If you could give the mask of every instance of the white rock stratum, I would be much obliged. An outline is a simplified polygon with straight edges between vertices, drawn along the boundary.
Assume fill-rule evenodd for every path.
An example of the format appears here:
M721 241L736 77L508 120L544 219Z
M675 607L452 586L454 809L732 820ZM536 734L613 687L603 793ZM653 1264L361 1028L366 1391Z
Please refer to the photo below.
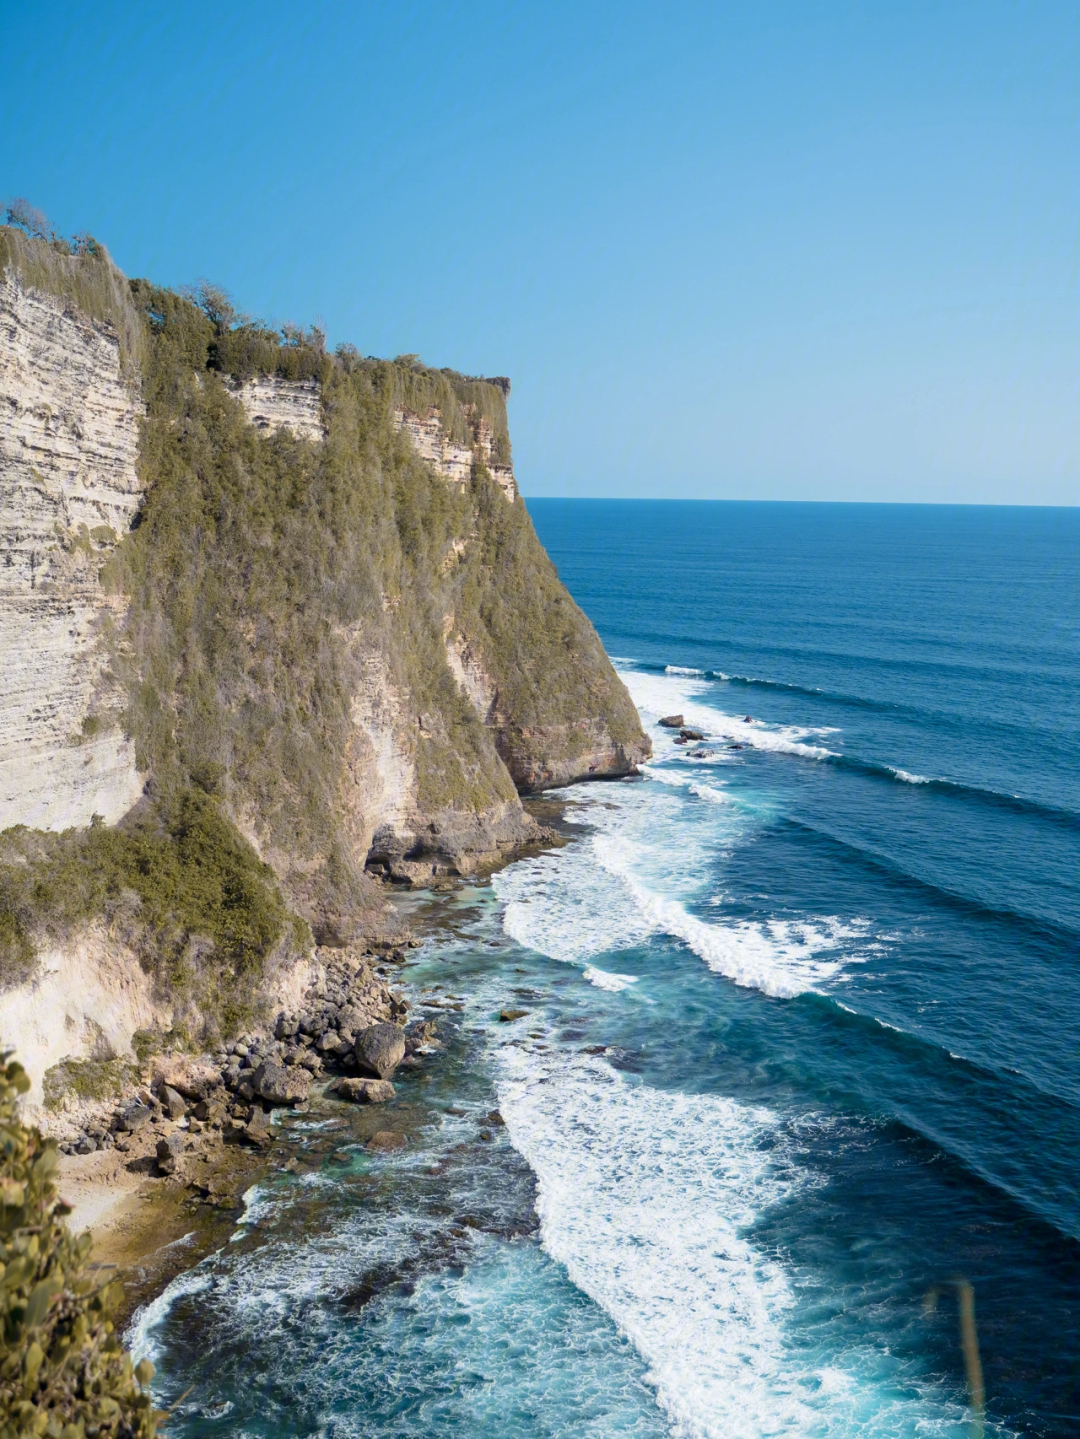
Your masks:
M108 692L98 640L102 624L125 603L105 593L98 577L101 565L133 519L142 494L135 463L142 401L121 372L119 341L105 325L96 324L53 295L26 288L11 272L0 276L0 655L0 829L19 823L48 830L88 824L95 812L115 823L138 798L142 788L133 748L117 724L118 703Z
M492 428L482 416L474 421L474 445L459 444L447 436L441 412L434 406L422 416L400 407L392 412L395 426L410 437L418 452L448 482L464 486L470 479L474 461L478 456L512 503L517 493L512 467L492 464ZM317 380L291 381L274 376L259 376L228 387L240 400L253 425L269 435L285 428L297 436L318 443L328 438L322 409L321 388Z
M240 400L254 426L264 432L271 434L281 429L288 429L299 437L316 442L326 441L327 433L322 410L321 387L317 379L290 381L274 376L257 376L235 386L229 386Z

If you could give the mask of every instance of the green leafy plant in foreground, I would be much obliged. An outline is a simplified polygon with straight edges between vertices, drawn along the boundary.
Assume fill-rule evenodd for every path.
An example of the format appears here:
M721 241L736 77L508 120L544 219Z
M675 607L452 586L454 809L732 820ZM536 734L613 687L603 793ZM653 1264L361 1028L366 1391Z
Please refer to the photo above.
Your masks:
M19 1118L18 1100L31 1087L22 1066L3 1054L0 1071L0 1419L0 1439L27 1439L31 1436L76 1439L150 1439L162 1415L153 1409L147 1387L154 1367L146 1360L135 1366L115 1335L115 1313L121 1296L118 1282L103 1283L88 1267L90 1235L75 1237L64 1222L70 1210L58 1196L56 1145Z

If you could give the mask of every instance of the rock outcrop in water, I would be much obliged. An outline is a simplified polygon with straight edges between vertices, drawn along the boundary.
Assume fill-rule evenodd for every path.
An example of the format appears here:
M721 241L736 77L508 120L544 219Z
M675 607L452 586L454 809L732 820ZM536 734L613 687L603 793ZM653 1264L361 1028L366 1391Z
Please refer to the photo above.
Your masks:
M155 1032L229 1033L287 991L315 939L333 945L378 932L385 906L379 879L415 883L488 865L542 837L518 796L556 784L631 773L649 751L631 700L537 540L514 480L504 408L509 385L425 368L413 359L366 361L347 345L328 356L317 331L276 333L211 303L124 279L93 243L79 254L0 226L0 522L3 532L0 700L0 978L4 1022L13 1027L51 980L41 958L85 951L81 983L48 1004L56 1019L23 1056L32 1070L46 1055L121 1062L136 1023Z

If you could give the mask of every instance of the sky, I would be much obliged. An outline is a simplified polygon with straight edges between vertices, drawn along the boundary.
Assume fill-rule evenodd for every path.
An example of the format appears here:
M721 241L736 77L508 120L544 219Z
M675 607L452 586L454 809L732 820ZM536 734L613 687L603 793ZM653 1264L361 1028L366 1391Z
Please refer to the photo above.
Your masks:
M92 232L126 273L177 286L206 276L230 291L241 309L277 322L323 321L332 345L347 339L369 355L419 354L428 364L512 378L511 425L516 472L525 495L1080 504L1080 6L1051 0L679 3L309 3L65 4L0 0L0 197L26 196L63 233Z

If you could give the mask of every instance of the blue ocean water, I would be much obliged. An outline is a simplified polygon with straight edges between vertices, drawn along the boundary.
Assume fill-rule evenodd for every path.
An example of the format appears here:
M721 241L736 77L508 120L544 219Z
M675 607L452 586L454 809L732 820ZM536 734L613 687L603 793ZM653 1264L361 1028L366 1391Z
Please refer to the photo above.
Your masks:
M422 1435L943 1436L1080 1433L1080 511L930 507L530 501L537 532L620 669L655 743L643 777L565 791L567 846L517 863L448 901L453 931L426 942L404 976L441 1025L446 1055L403 1080L385 1123L411 1125L411 1149L375 1159L345 1132L333 1160L302 1179L285 1174L255 1192L230 1244L177 1281L136 1324L136 1343L157 1359L162 1402L184 1395L169 1430L176 1435ZM986 1415L972 1405L957 1313L963 1285L972 1288ZM282 1137L299 1151L327 1118L318 1107ZM658 719L677 712L706 739L679 746ZM497 1019L509 1002L528 1012L511 1025Z

